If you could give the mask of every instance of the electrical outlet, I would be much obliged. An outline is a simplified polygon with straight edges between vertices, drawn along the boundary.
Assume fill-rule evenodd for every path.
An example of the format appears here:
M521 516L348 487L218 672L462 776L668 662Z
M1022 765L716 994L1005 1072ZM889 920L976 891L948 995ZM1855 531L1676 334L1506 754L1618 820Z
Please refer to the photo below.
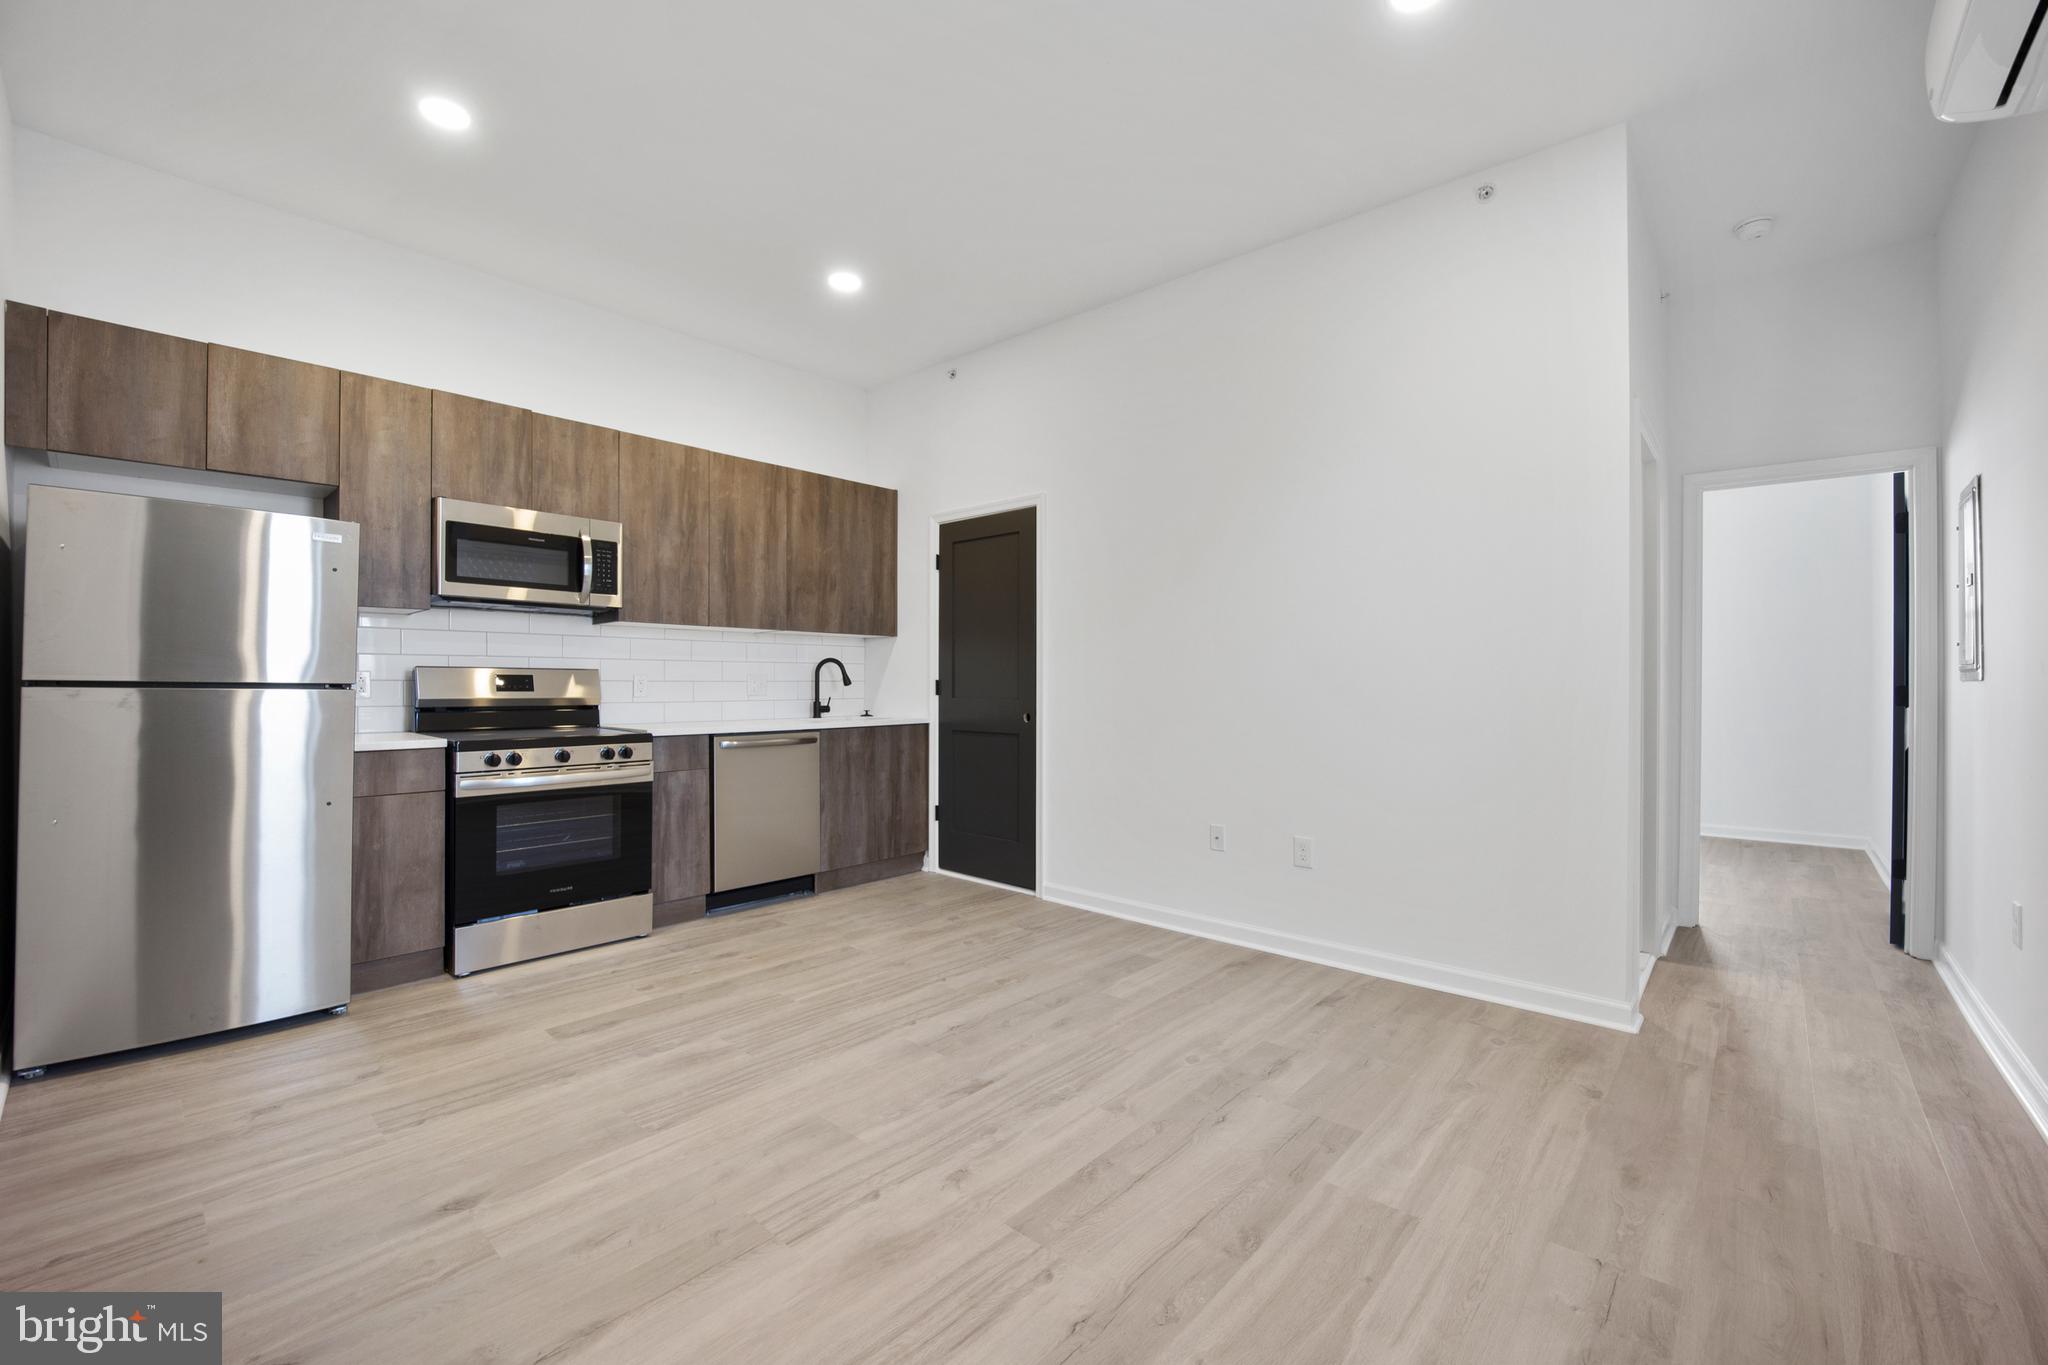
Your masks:
M2011 905L2011 936L2014 949L2023 949L2023 905L2014 901Z
M1208 828L1208 845L1211 850L1217 852L1224 852L1226 848L1225 831L1223 824L1211 824Z
M1298 869L1313 869L1313 839L1301 836L1294 836L1292 842L1292 865Z
M653 679L648 675L635 675L632 681L634 699L645 699L651 696Z
M372 674L371 670L363 669L356 673L354 690L360 696L367 696L371 690Z
M764 668L750 668L745 679L745 694L749 699L767 697L770 687L769 671Z

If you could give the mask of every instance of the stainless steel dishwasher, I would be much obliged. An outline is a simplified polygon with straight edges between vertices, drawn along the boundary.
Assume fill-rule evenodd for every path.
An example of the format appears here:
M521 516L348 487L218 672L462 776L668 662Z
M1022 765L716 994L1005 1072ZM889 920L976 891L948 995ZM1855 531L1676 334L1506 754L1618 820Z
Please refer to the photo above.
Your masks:
M819 735L814 731L715 736L712 757L712 910L725 893L758 889L762 898L808 891L820 864Z

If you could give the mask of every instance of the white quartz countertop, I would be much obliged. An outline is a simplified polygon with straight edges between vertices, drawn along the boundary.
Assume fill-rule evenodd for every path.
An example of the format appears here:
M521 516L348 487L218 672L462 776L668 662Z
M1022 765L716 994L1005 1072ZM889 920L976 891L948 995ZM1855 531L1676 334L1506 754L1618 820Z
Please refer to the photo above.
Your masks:
M643 729L657 736L712 735L759 733L928 724L925 717L875 717L849 716L811 719L720 720L716 721L654 722L631 725L627 728Z
M638 723L620 727L644 730L657 736L734 734L928 724L925 717L875 717L849 716L818 719L793 719L734 720ZM396 732L359 732L355 737L355 751L360 752L442 748L445 743L445 737L400 731Z
M414 749L445 748L446 737L401 731L397 732L357 732L354 747L356 752L371 752Z

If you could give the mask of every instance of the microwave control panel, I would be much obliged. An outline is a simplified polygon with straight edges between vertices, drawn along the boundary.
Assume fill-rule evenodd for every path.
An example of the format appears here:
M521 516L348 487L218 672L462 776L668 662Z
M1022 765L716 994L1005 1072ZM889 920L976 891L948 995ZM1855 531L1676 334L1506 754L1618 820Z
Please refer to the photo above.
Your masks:
M613 595L618 593L618 546L616 542L592 541L592 576L590 590L593 595Z

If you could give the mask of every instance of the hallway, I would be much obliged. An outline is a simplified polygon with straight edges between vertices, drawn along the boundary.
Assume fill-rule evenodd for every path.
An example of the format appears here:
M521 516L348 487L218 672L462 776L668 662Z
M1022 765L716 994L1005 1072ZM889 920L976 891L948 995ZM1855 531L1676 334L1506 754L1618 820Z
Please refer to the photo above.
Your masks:
M1691 1324L1714 1338L1682 1353L1692 1359L2004 1361L2048 1360L2048 1149L1964 1022L1933 968L1887 946L1885 891L1862 852L1712 839L1703 842L1701 927L1680 931L1644 999L1646 1029L1689 1068L1672 1101L1705 1120L1671 1127L1674 1142L1701 1135Z

